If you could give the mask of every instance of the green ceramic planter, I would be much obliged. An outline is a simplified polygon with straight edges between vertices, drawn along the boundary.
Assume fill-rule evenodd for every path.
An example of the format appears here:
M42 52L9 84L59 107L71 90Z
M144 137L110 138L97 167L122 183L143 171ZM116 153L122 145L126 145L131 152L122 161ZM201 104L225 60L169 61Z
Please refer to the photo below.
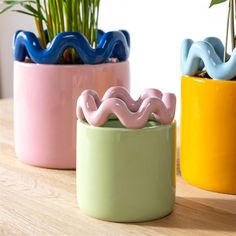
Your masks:
M175 197L176 139L176 126L175 122L170 125L160 125L153 121L149 121L144 129L129 129L122 127L119 121L115 120L110 120L102 127L93 127L82 121L77 121L77 197L79 206L82 211L91 216L103 220L119 222L135 222L146 221L160 218L169 214L173 209Z

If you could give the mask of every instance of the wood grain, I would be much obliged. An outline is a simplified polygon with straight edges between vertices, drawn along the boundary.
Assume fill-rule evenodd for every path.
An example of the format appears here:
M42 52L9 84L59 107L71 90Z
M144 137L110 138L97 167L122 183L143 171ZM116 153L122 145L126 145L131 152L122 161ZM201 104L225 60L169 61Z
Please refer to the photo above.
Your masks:
M177 192L175 208L172 214L160 220L150 222L130 224L124 224L105 222L91 218L83 214L78 207L76 202L75 187L75 171L52 170L33 167L22 163L17 159L14 152L13 133L13 104L11 100L0 100L0 236L19 235L67 235L120 236L133 235L137 236L165 235L171 235L176 236L181 235L215 235L236 235L236 196L209 192L197 188L189 185L184 181L180 175L177 176Z

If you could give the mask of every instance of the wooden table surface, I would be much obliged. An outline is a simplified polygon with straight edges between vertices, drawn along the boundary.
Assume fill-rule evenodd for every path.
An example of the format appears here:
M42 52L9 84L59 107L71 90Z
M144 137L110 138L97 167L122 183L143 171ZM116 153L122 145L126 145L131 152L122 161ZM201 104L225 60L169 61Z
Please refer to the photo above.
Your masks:
M81 212L76 203L75 186L75 171L54 170L38 168L23 164L16 157L14 152L13 133L13 103L11 99L8 100L0 100L0 236L23 235L77 235L122 236L131 235L135 236L142 235L171 235L176 236L181 235L208 235L236 235L236 196L216 193L205 191L189 185L184 181L180 175L177 176L176 205L172 214L162 219L150 222L125 224L105 222L88 217Z

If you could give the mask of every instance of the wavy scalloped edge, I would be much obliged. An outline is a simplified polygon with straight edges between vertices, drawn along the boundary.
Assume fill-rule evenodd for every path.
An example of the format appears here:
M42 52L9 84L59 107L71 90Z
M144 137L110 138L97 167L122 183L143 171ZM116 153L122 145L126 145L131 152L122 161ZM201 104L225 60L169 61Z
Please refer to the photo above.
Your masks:
M129 56L130 46L130 42L129 33L123 30L119 31L113 31L105 33L100 30L98 36L99 43L96 49L92 48L89 43L87 39L81 33L77 32L62 32L57 35L46 49L42 48L38 39L34 33L26 31L17 31L15 34L13 44L13 49L14 57L16 61L25 61L26 56L29 56L33 62L41 64L58 64L62 57L64 51L68 48L74 48L77 53L84 64L97 64L104 63L110 58L116 58L120 61L126 61Z
M133 129L143 128L146 124L150 117L153 116L156 120L162 124L171 124L174 118L175 113L176 101L176 97L173 93L168 93L162 94L160 90L154 89L148 89L144 90L138 100L136 101L132 99L129 93L125 88L117 86L118 87L113 87L107 90L102 99L100 100L97 93L92 90L88 90L84 91L78 99L77 104L77 108L76 110L78 119L82 120L85 119L90 125L97 126L101 126L105 124L109 119L111 115L115 115L119 119L123 126Z
M236 51L235 48L231 56L227 54L227 62L223 63L224 47L220 39L213 37L209 37L202 41L194 42L190 39L185 39L182 44L181 53L181 66L182 74L192 76L196 75L197 73L205 68L208 73L212 79L219 80L230 80L236 76Z

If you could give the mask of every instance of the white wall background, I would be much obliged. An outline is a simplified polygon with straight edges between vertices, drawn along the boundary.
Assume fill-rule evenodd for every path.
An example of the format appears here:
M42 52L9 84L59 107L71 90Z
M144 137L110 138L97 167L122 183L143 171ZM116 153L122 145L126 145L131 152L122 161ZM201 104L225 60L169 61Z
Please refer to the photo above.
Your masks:
M208 36L217 36L224 40L227 8L227 3L208 9L210 0L183 0L173 1L147 0L143 1L127 0L101 0L100 19L100 27L106 31L120 29L127 29L131 35L131 57L130 55L132 83L131 81L132 92L135 97L145 88L150 87L156 87L166 92L176 92L179 101L180 91L180 78L181 74L179 64L180 47L181 41L185 38L191 38L195 40L201 40ZM12 57L11 42L13 32L17 29L22 29L33 30L34 28L32 19L26 16L18 15L14 13L9 13L0 16L0 96L5 97L12 97ZM177 118L179 113L179 105L177 111Z
M2 15L0 15L0 98L11 97L13 96L13 66L12 45L12 41L13 35L15 31L20 29L33 30L34 32L34 27L32 19L27 16L21 15L14 13L10 12Z

